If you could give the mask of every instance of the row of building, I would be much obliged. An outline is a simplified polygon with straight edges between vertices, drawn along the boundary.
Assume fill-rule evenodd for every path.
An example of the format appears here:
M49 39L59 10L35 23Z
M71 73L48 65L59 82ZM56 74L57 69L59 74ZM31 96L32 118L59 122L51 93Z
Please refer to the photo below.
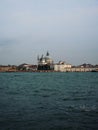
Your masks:
M94 71L98 71L98 65L94 66L90 64L84 64L74 67L76 66L73 66L70 64L63 61L59 61L58 63L54 63L53 59L51 58L48 52L47 51L46 56L44 56L42 55L39 59L39 55L38 58L38 68L36 69L41 70L51 70L59 72L85 72Z
M59 61L58 63L54 63L54 62L49 53L48 51L45 56L43 55L39 57L38 55L37 59L38 63L37 65L23 64L22 64L19 66L18 67L19 70L25 70L40 71L67 71L65 70L72 67L71 64L70 64L63 62Z
M39 55L37 61L38 59L38 68L36 69L41 70L48 70L61 71L66 71L66 68L71 68L72 67L71 64L70 64L60 61L58 63L54 63L53 59L51 58L49 53L48 51L44 57L43 54L40 58Z
M85 64L75 67L74 65L74 67L70 64L67 63L63 61L59 61L58 63L54 63L54 62L49 53L48 51L45 56L43 55L39 57L38 55L37 59L38 63L37 65L25 64L25 63L18 66L0 66L0 70L1 72L4 71L36 71L34 72L39 71L49 71L64 72L80 72L78 71L83 72L92 71L97 69L98 67L98 66L95 67L89 64Z

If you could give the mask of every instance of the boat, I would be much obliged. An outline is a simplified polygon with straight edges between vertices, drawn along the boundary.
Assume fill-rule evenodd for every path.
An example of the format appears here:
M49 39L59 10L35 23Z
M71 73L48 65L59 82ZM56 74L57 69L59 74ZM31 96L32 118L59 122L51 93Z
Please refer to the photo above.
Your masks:
M90 71L92 72L98 72L98 70L96 69L94 70Z

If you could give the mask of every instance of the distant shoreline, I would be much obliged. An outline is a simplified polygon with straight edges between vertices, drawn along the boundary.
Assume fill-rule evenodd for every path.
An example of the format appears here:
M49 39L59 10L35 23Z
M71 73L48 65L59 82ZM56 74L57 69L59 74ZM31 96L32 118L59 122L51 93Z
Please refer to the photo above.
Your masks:
M52 72L98 72L98 68L81 68L83 69L79 68L69 68L71 69L66 69L66 71L61 71L47 70L39 70L29 71L25 71L21 70L23 71L19 70L14 70L10 71L12 70L2 71L0 69L0 73L4 72L7 73L14 73L21 72L25 72L25 73L30 72L34 73L39 72L39 73L42 72L47 72L45 73Z

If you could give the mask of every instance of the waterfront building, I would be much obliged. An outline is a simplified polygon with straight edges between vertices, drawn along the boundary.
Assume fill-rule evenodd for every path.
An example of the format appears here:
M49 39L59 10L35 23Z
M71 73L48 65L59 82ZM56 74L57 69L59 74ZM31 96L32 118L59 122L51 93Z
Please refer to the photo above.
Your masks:
M17 66L13 65L0 65L0 72L7 72L7 71L11 72L14 71L12 72L16 71Z
M49 52L47 52L45 57L44 55L43 57L43 54L40 58L39 55L37 59L38 61L38 70L53 70L53 60L50 56Z
M60 61L59 63L55 64L54 65L54 71L66 72L66 71L72 67L72 65L65 62Z
M22 71L36 71L37 69L37 65L27 64L26 63L19 65L17 68L17 70Z

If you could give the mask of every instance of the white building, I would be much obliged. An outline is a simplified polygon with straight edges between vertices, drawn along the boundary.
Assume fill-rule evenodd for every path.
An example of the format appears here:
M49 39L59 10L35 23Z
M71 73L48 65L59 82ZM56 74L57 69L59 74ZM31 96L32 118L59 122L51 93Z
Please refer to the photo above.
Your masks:
M66 72L66 70L72 67L72 65L67 63L63 62L60 61L58 64L54 64L54 71L57 71Z

